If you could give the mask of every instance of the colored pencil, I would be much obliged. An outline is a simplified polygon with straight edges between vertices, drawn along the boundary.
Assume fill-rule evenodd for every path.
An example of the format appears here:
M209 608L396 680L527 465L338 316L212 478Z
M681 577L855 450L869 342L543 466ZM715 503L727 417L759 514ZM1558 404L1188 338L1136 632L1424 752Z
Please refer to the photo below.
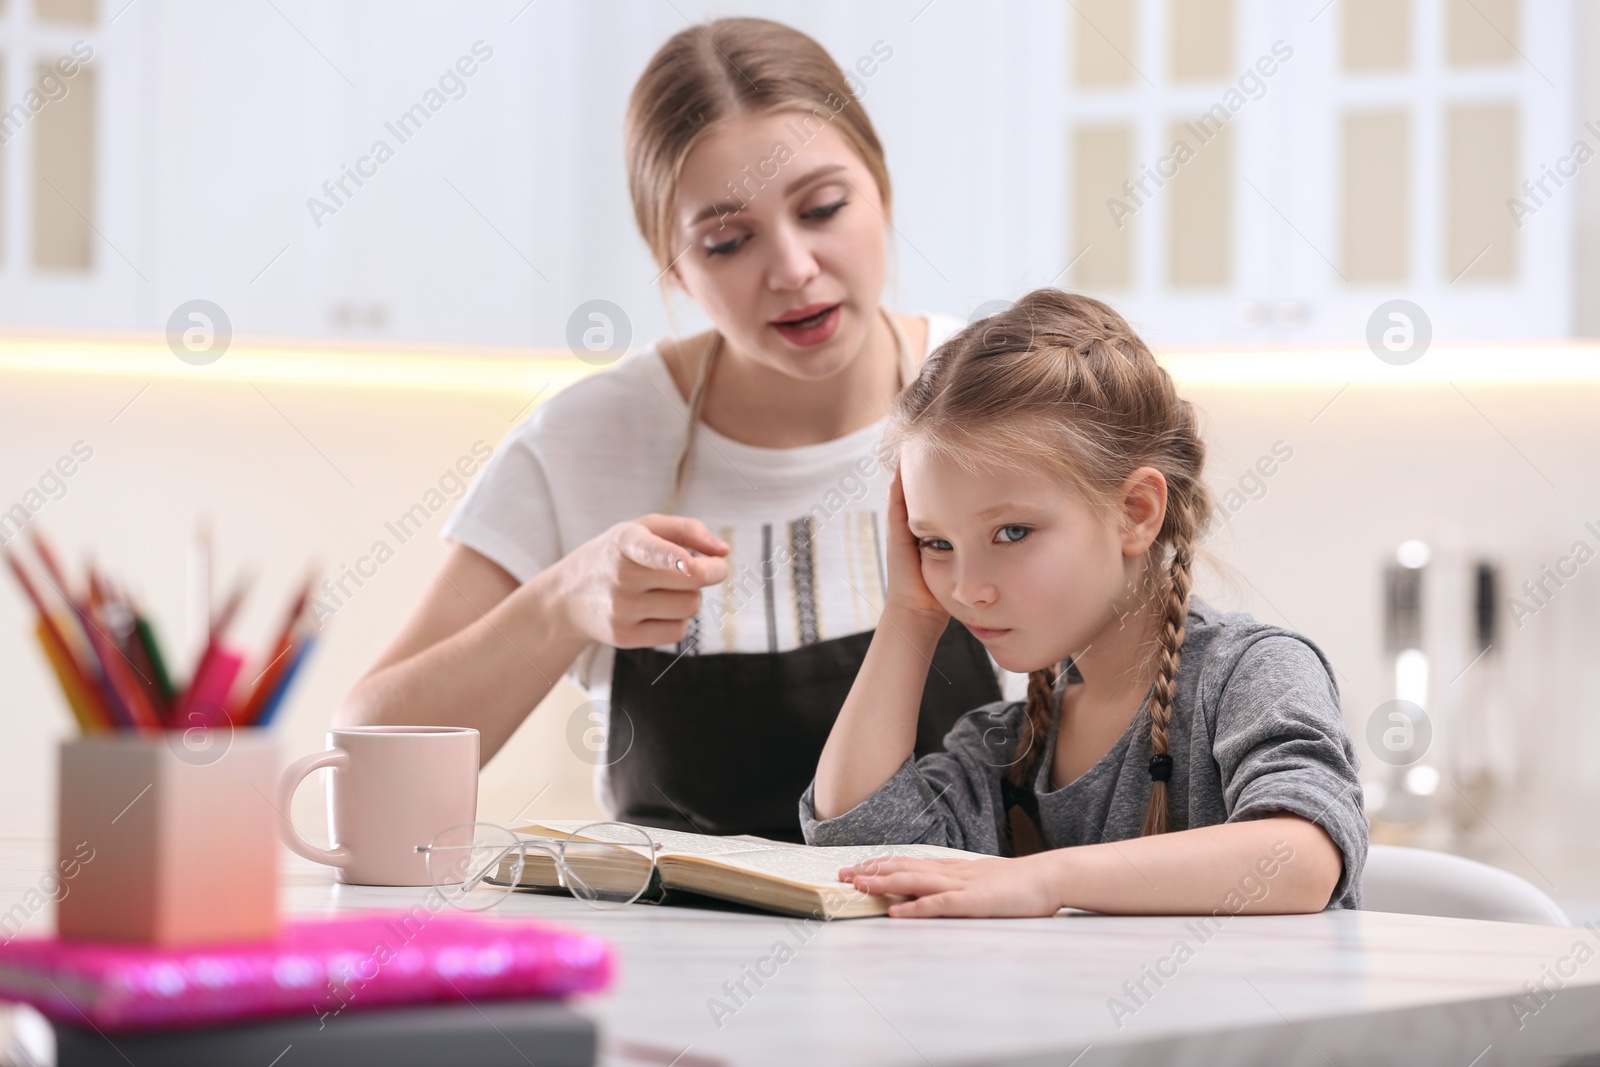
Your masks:
M248 590L254 579L253 573L245 572L237 579L221 609L210 622L208 636L209 641L220 640L236 615Z
M185 638L185 655L195 655L197 663L209 638L212 615L211 590L212 551L210 523L202 518L197 524L195 536L189 548L187 574L188 622Z
M62 683L68 690L68 698L76 713L80 701L89 720L83 724L86 731L96 731L110 727L113 721L98 692L74 654L62 630L19 561L9 550L0 550L9 568L37 613L37 631L47 654L58 674L70 677L70 683L64 679ZM73 701L73 692L78 693L78 702Z
M97 733L106 727L99 717L102 713L70 654L49 620L42 617L35 622L35 635L58 680L74 717L85 734Z
M232 710L231 718L235 725L250 725L256 722L277 684L292 662L295 649L292 642L286 642L278 650L273 659L269 661L249 684L238 705Z
M84 620L85 632L101 660L103 676L123 707L129 721L135 728L153 730L161 728L163 724L146 689L149 679L143 676L113 634L113 628L102 613L103 591L91 565L86 568L88 593L86 603L78 608Z
M288 669L295 628L303 613L315 580L315 570L307 574L289 607L276 640L272 646L272 657L257 675L233 716L236 725L247 725L256 721L270 696L279 677Z
M135 633L148 661L151 666L155 681L162 694L164 704L170 709L176 694L173 683L151 623L146 616L135 607L134 611Z
M188 685L175 685L150 620L126 590L85 557L82 590L72 585L53 545L36 527L28 530L42 575L37 584L20 558L0 544L0 553L36 614L34 635L82 732L89 733L111 729L188 729L196 726L267 725L278 712L294 679L301 671L316 637L302 624L317 571L309 571L291 601L265 666L249 687L237 684L246 654L223 640L255 578L252 571L243 571L215 612L209 602L210 530L203 522L192 567L205 600L202 613L204 642Z
M79 641L75 642L85 653L86 669L85 676L99 694L112 724L125 727L138 727L135 713L127 707L122 694L111 680L107 664L108 650L82 605L71 595L68 581L51 547L38 530L34 528L29 531L32 544L46 573L46 579L70 610L70 618Z
M90 594L89 607L91 617L100 620L116 654L126 666L125 670L119 665L114 668L114 676L121 681L131 681L138 692L130 694L125 701L131 708L139 706L138 714L147 726L164 726L170 707L155 678L155 672L135 634L135 622L131 611L118 595L110 582L103 579L91 560L86 559L85 566ZM149 716L145 717L143 708L148 708Z
M244 662L242 653L214 641L208 645L190 681L173 711L169 724L170 728L217 727L229 722L228 705L229 694Z
M284 697L296 674L300 670L311 650L316 643L317 635L308 633L300 642L292 657L292 661L275 686L265 705L252 725L265 726L270 724L284 701Z

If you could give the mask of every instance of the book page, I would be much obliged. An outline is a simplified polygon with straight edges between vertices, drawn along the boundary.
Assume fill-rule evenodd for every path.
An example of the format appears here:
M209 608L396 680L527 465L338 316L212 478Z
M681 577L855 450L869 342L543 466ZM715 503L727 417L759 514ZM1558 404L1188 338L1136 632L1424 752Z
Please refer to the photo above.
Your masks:
M654 842L662 846L661 856L674 853L699 856L717 856L771 848L804 848L749 835L723 837L640 826ZM586 823L580 820L550 820L517 828L516 832L536 836L565 836L585 826L591 827L579 840L631 840L621 833L606 833L606 824Z
M776 848L747 850L715 857L718 861L733 867L820 887L835 888L842 884L836 876L839 868L873 858L890 856L932 859L937 858L981 859L979 854L937 846L907 845L820 846L780 846Z
M876 857L947 858L980 859L983 855L937 845L897 844L842 846L810 846L749 836L715 836L640 826L661 847L659 857L677 856L701 858L756 875L766 875L817 888L836 888L844 884L837 879L838 868ZM589 829L578 840L628 840L622 831L608 833L606 824L588 824L578 820L551 820L520 827L517 832L542 837L567 835L587 825Z

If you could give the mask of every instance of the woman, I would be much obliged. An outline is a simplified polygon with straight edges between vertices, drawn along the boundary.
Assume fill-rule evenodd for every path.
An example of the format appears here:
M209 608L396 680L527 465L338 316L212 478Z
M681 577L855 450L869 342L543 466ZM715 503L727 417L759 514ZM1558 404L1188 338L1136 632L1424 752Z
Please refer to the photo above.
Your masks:
M884 508L889 480L876 448L890 405L928 351L961 325L948 317L912 318L882 309L891 189L876 132L828 53L803 33L763 19L725 19L679 32L654 55L629 99L626 152L635 218L664 275L705 309L713 330L638 353L556 395L511 434L443 529L454 543L444 567L396 639L353 690L340 713L342 722L465 724L479 728L487 760L569 668L595 698L609 697L609 730L596 793L617 819L673 828L801 840L797 803L868 646L884 598ZM917 753L932 752L962 711L1000 697L994 663L966 630L952 623L934 654L917 732Z

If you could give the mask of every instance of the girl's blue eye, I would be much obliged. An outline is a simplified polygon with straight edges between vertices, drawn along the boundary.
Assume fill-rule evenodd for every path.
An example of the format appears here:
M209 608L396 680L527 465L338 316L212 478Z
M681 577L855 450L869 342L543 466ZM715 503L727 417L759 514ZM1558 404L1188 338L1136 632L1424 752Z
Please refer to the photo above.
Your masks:
M997 533L997 539L1003 543L1015 543L1025 538L1032 529L1022 525L1009 525L1001 528Z
M936 538L925 538L920 541L919 547L925 550L940 551L944 551L949 550L951 546L948 541Z

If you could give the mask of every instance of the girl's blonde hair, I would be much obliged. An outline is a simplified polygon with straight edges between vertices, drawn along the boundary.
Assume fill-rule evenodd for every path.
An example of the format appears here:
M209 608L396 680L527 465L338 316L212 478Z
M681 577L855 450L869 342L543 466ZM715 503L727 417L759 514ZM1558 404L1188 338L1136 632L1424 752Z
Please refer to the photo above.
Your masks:
M913 440L969 467L998 462L1048 466L1107 516L1115 515L1115 492L1137 467L1159 469L1168 484L1166 509L1146 574L1164 607L1150 712L1152 789L1142 834L1165 833L1169 826L1166 783L1171 767L1168 730L1184 638L1196 544L1210 517L1211 502L1201 479L1205 453L1192 406L1178 396L1170 376L1118 312L1101 301L1049 288L1027 294L1010 309L968 326L937 349L898 402L886 438L892 448ZM1021 786L1036 771L1049 730L1059 665L1030 672L1026 710L1027 737L1018 739L1019 755L1007 772L1012 782Z
M808 35L777 22L758 18L725 18L683 29L663 44L650 61L631 92L625 123L625 152L629 189L638 227L663 272L681 251L672 247L677 227L671 213L683 162L698 140L710 129L730 119L791 109L809 113L801 122L811 132L831 124L855 150L875 180L886 216L890 214L891 188L882 146L863 107L853 97L847 77L823 48Z

